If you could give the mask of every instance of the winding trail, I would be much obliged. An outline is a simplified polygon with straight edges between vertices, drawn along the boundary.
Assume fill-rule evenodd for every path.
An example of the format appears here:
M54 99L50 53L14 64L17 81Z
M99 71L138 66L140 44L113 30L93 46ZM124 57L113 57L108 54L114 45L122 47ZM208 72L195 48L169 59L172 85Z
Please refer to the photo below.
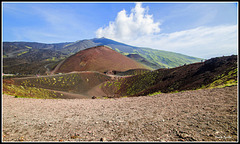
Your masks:
M50 69L46 67L52 63L50 63L44 66L45 70L46 68L46 73L49 74L50 74Z
M59 68L65 61L67 59L62 60L56 67L55 67L53 71L50 72L51 75L55 74L55 73Z
M88 99L93 98L91 96L82 94L70 93L71 92L60 91L56 90L46 89L47 90L55 92L62 94L64 94L60 97L58 98L69 99Z

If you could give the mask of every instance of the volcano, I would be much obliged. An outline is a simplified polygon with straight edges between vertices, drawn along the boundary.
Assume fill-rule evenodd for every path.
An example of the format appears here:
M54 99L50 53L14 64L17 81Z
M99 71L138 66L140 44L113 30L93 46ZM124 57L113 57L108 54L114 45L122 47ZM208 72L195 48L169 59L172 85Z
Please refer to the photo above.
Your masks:
M57 65L53 71L53 73L67 73L75 71L96 71L100 72L117 71L126 71L132 69L151 69L145 65L139 63L113 50L107 46L95 46L97 47L92 47L81 51L69 57Z

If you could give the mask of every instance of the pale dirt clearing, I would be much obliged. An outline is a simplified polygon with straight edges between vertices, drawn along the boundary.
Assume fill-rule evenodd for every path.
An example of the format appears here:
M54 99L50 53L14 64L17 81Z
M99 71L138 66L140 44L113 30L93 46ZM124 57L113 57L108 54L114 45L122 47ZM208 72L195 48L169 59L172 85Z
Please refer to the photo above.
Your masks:
M126 98L110 99L42 99L14 98L13 96L5 95L2 96L2 141L100 141L100 139L108 141L238 141L237 130L237 86L223 88L208 89L167 94L161 94L154 96L147 96Z

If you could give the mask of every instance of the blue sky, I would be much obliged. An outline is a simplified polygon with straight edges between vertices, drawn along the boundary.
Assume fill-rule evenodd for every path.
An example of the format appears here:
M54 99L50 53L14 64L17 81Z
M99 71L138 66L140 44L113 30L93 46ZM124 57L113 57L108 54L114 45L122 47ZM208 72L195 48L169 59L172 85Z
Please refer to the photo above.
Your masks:
M78 40L91 39L97 37L105 37L128 44L141 47L148 47L161 50L171 51L202 58L208 58L225 55L237 54L237 49L238 45L237 40L238 35L237 31L238 19L237 21L238 3L234 2L226 3L227 2L212 3L197 3L183 2L179 3L155 2L149 3L145 2L141 3L128 2L128 3L119 2L79 3L54 2L54 3L29 2L21 3L9 3L5 2L2 6L3 14L2 13L3 25L3 41L25 41L49 43L68 42L73 42Z

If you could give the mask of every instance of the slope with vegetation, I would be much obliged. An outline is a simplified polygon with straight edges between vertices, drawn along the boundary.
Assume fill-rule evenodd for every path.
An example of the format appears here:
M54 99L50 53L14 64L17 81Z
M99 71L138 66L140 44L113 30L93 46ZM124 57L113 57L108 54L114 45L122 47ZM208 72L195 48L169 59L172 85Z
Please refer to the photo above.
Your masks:
M93 89L93 88L106 81L110 81L111 77L105 75L97 72L74 72L76 73L72 73L59 75L44 76L38 77L26 77L22 78L4 79L3 84L3 91L4 93L14 95L20 97L25 97L46 98L64 98L63 93L65 94L66 92L70 95L73 94L77 94L84 95L89 98L90 98L94 95L90 95L87 93ZM100 94L96 92L96 93L92 92L91 94ZM107 95L103 95L101 97L105 96ZM68 97L67 95L65 98Z
M141 69L135 70L130 70L123 72L116 71L114 76L97 72L76 72L65 74L48 76L16 78L10 79L4 79L3 90L5 93L24 96L24 94L28 97L32 95L39 98L41 93L48 93L46 91L51 90L59 92L65 92L83 95L87 95L89 99L93 96L100 97L111 97L136 96L151 95L161 93L177 92L189 90L193 90L205 88L222 87L236 85L238 84L237 77L238 68L237 67L237 55L231 55L233 56L219 57L210 59L206 61L182 66L169 69L160 69L153 71ZM48 97L57 98L65 98L60 95L56 96L56 94L50 92ZM32 91L30 95L27 95L28 91ZM25 89L27 93L22 92Z
M15 79L15 84L19 85L36 87L49 89L63 91L77 93L83 93L89 90L95 86L110 79L111 78L103 74L96 72L82 72L80 73L73 73L58 75L47 76L35 78L23 78Z
M122 96L135 96L146 95L151 94L156 92L160 93L177 92L187 90L193 90L203 88L209 88L218 86L219 87L226 86L237 85L237 55L232 56L213 58L204 62L201 62L182 66L170 69L160 69L150 72L146 72L146 73L124 78L119 78L116 82L110 83L103 88L105 92L112 91L115 95Z
M31 74L45 74L46 70L47 70L45 66L51 63L53 63L62 59L66 57L68 55L57 50L69 43L48 44L32 42L4 42L3 45L3 72L5 73L9 73L14 74L18 73L22 75Z

